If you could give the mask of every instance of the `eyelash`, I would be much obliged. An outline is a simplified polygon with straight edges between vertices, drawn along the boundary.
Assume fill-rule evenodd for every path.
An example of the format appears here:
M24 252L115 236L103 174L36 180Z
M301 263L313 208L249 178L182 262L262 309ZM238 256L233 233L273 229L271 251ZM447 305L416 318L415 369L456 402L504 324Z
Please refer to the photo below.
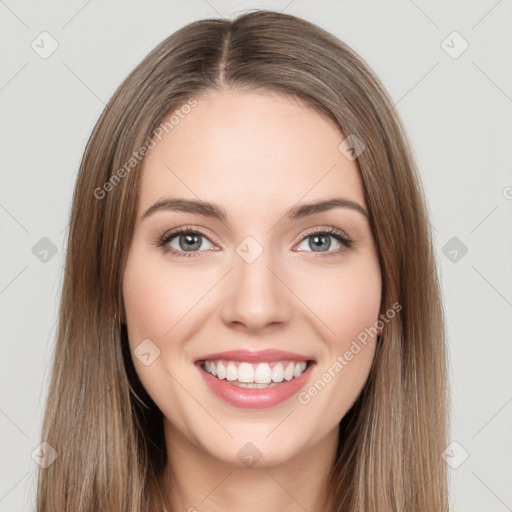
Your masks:
M201 252L207 251L188 252L184 251L178 251L172 248L167 245L172 239L179 235L184 235L193 234L200 235L209 240L208 235L199 229L190 226L186 226L164 234L163 236L157 239L154 245L158 247L163 247L164 251L172 254L178 257L195 257L199 256ZM306 232L303 238L300 242L301 243L306 239L314 235L328 235L334 238L341 243L342 247L338 249L324 253L317 253L321 258L335 256L353 247L354 241L342 231L332 227L319 230ZM312 251L299 251L302 252L314 252Z

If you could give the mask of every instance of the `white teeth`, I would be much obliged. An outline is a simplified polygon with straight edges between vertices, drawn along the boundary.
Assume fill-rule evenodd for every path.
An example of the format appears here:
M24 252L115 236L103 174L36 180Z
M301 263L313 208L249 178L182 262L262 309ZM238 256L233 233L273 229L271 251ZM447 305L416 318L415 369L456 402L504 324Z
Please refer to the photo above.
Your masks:
M301 362L296 364L294 369L293 376L295 377L299 377L304 371L306 367L306 363L305 362Z
M284 379L288 381L290 381L293 377L294 370L295 366L294 363L289 363L285 369L284 372Z
M269 384L272 380L271 370L270 366L266 363L260 363L257 367L254 373L254 383Z
M272 370L272 381L278 383L283 381L284 377L284 371L283 367L281 363L277 363Z
M217 377L222 380L226 378L226 368L222 362L218 362L216 367L217 371Z
M219 361L204 361L204 370L214 376L221 380L225 379L241 387L261 388L271 386L284 380L289 381L300 376L305 370L308 364L304 361L296 362L285 361L276 363L260 363L252 364L247 362Z
M238 370L234 363L229 363L226 370L226 379L229 381L234 381L238 379Z
M238 381L244 383L249 383L254 382L254 375L255 373L253 368L251 364L249 363L241 362L238 368Z

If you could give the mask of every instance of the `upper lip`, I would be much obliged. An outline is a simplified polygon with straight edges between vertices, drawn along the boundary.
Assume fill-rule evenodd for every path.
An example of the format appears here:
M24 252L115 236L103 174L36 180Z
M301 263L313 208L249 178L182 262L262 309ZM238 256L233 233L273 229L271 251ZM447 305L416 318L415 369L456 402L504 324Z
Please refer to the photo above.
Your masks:
M259 363L260 362L274 362L286 360L297 361L310 361L314 360L310 357L291 352L272 349L268 349L257 351L249 350L234 350L212 353L199 358L196 362L208 360L225 360L243 362Z

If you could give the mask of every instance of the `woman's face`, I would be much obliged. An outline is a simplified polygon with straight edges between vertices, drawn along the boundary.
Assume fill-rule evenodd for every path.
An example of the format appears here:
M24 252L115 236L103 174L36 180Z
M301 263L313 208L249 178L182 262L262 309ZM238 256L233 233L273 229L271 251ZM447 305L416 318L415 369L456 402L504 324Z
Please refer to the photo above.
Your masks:
M183 109L178 123L158 140L144 161L136 224L124 274L123 289L129 339L135 367L143 385L164 415L166 434L220 461L240 465L253 459L260 466L277 464L314 450L322 441L337 439L337 425L355 401L367 379L374 356L376 337L363 333L378 320L381 292L381 275L360 177L356 163L337 147L345 137L324 117L287 97L266 93L228 91L214 91L198 97L196 107ZM303 206L333 200L344 200L331 208ZM186 228L191 232L180 235L174 231Z

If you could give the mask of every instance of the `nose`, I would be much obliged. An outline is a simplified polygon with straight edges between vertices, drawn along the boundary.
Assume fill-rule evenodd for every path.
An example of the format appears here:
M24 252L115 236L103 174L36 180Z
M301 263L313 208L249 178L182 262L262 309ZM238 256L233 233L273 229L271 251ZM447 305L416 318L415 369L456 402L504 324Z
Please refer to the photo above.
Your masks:
M221 316L223 321L227 326L253 333L257 333L278 328L289 322L292 310L293 293L289 289L279 271L273 263L269 254L265 250L256 260L250 263L235 254L234 260L234 267L225 283L225 293L221 308Z

